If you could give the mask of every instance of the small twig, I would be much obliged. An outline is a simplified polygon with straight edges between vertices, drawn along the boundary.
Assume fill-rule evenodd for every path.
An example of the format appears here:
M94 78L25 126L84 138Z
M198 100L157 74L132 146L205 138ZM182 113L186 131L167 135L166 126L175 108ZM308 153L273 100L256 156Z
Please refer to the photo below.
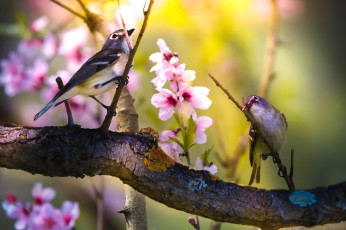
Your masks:
M65 105L68 118L68 125L70 126L74 126L74 123L72 114L70 106L68 101L67 99L64 103ZM59 77L57 77L56 80L59 90L61 90L64 86L62 79Z
M104 212L103 213L104 207L104 201L103 203L104 197L104 178L102 177L101 176L100 189L97 188L93 180L91 180L92 187L94 191L96 199L97 211L97 230L103 230L103 226Z
M86 20L85 16L82 15L70 7L64 4L57 0L51 0L49 1L53 2L58 5L70 12L76 16L82 19L82 20Z
M289 189L291 192L295 190L295 188L293 180L288 176L286 168L282 163L280 158L276 151L273 147L273 145L262 129L247 110L244 110L243 113L263 139L264 142L268 147L271 152L271 155L278 166L283 176L284 177ZM218 82L209 72L209 75L216 84L216 85L220 87L224 92L241 111L243 109L242 108L239 103L228 91L228 90L223 87L220 82Z
M292 181L293 179L294 165L294 149L291 149L291 160L290 171L289 176L291 179Z
M88 8L86 7L84 3L80 0L77 0L77 1L85 13L88 14L89 12Z
M200 226L199 217L200 216L196 215L196 230L200 230Z
M144 20L142 26L142 27L136 41L135 45L131 51L130 52L129 58L124 71L122 78L125 80L131 68L134 57L142 38L145 31L151 10L154 3L154 0L150 0L150 2L147 11L144 11ZM114 112L117 106L121 93L122 90L124 86L123 85L119 85L113 98L112 102L110 106L110 112ZM108 114L107 114L100 128L103 132L108 130L112 120L113 116Z
M117 0L119 9L119 13L123 27L125 34L126 41L130 51L133 49L128 35L126 26L121 13L121 9L119 0Z
M278 27L278 12L277 7L276 0L270 0L271 10L270 16L269 27L266 44L266 48L264 60L264 64L262 76L260 85L259 90L259 96L265 98L268 93L269 86L269 82L272 80L274 75L272 71L273 71L274 64L275 58L275 53L278 42L278 37L277 33Z

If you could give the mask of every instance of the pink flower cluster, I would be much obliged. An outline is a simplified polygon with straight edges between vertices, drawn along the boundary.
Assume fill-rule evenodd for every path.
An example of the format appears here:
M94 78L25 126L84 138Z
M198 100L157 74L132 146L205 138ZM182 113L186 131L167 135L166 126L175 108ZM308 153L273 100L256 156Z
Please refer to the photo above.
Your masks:
M16 220L15 225L15 229L20 230L69 230L74 228L76 219L79 217L79 204L68 201L64 201L62 205L61 209L55 209L50 202L55 196L55 191L50 188L43 188L41 183L36 183L32 190L32 195L34 199L32 204L18 200L17 196L11 193L7 195L5 201L2 202L2 206L9 218Z
M30 34L30 38L21 40L16 51L10 52L8 59L1 60L0 65L1 65L0 82L5 88L5 93L9 96L13 96L24 91L36 91L42 86L43 80L46 76L48 72L48 67L47 60L51 59L56 54L57 48L57 42L55 38L51 33L46 33L44 37L40 34L46 29L48 23L47 18L41 17L30 24L28 28Z
M157 43L161 51L151 55L149 59L157 64L149 71L156 71L156 77L152 81L159 93L153 95L151 101L151 102L155 107L160 108L159 117L162 120L167 120L174 114L174 108L176 108L179 113L184 113L188 118L191 114L195 120L197 116L195 110L196 109L208 109L212 102L207 96L209 93L209 89L205 87L191 87L191 82L196 78L195 71L189 70L185 70L185 64L179 64L179 59L178 54L172 52L167 46L163 39L159 39ZM173 91L168 89L162 88L168 80Z
M208 97L209 89L205 87L195 86L191 86L192 82L196 77L195 71L185 69L185 64L181 64L177 53L172 52L166 44L164 40L159 39L157 43L161 51L150 55L149 59L157 64L152 67L150 71L155 71L156 76L152 81L158 93L153 95L151 99L151 102L155 107L160 109L158 116L160 120L168 120L176 111L182 122L192 116L196 126L194 142L198 144L206 143L207 139L205 131L212 123L212 119L207 116L203 116L197 117L196 109L208 109L212 102ZM180 162L179 157L179 152L181 152L181 146L175 141L172 142L171 137L180 140L177 135L180 129L175 130L164 130L160 135L161 148L172 157L175 161ZM168 81L171 89L163 88Z

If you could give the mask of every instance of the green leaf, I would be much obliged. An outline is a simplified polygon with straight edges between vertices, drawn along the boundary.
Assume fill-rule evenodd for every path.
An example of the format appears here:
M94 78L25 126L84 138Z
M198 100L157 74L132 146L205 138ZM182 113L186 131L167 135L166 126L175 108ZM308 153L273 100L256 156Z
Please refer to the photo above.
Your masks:
M206 150L205 151L202 155L201 158L202 161L204 166L207 166L209 164L208 159L209 156L211 152L214 147L213 145L212 147Z
M173 137L169 137L169 138L179 145L183 150L184 148L183 142L182 144L181 141L177 138Z
M189 117L188 122L186 136L186 142L185 144L188 148L189 150L192 146L196 145L194 143L194 140L196 136L196 124L194 120L193 121L192 116L190 116L190 119Z

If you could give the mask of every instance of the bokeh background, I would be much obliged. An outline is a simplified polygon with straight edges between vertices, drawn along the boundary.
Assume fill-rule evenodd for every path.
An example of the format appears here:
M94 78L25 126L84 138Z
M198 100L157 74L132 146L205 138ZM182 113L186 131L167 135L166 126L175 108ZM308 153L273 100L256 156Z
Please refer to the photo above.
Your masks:
M199 112L199 115L209 115L215 123L207 129L208 139L207 144L194 148L191 156L193 161L207 148L215 146L210 159L218 166L217 176L224 178L225 171L215 157L215 151L222 152L219 146L220 140L224 143L227 151L230 155L241 133L247 132L248 124L246 120L220 89L216 87L208 76L209 71L239 100L257 92L262 73L270 5L268 0L217 1L199 0L156 0L150 18L147 30L135 58L134 68L138 77L139 88L134 94L140 127L150 126L159 131L175 127L173 118L167 122L162 122L157 118L158 110L151 105L150 98L156 92L151 81L156 74L148 72L153 65L149 60L150 54L160 51L156 44L158 38L164 39L169 47L179 54L181 62L186 64L186 68L197 71L194 85L209 87L210 91L209 97L213 102L209 110ZM346 125L346 92L345 88L346 58L346 2L341 0L278 0L279 22L279 36L281 43L276 50L274 73L275 77L270 86L268 100L285 114L289 125L287 145L281 153L284 163L289 166L289 155L291 147L295 149L294 178L297 189L304 189L344 182L346 173L345 135ZM117 213L124 203L123 184L118 178L100 177L79 179L71 178L52 178L29 174L24 171L0 169L0 201L9 192L15 193L24 200L30 200L32 185L38 181L57 190L57 197L53 203L59 207L63 200L77 201L80 205L81 213L76 225L76 229L96 229L96 205L92 183L99 185L105 182L105 209L106 229L125 229L125 222L123 216ZM61 31L82 26L82 21L49 1L27 0L15 0L13 1L0 1L0 59L7 58L10 51L16 49L20 38L6 35L3 30L10 24L17 23L19 15L31 21L41 16L47 16L51 27ZM26 125L35 125L31 120L34 115L46 102L41 100L40 92L24 92L12 97L6 95L2 87L0 91L0 121ZM187 220L189 214L172 209L147 198L148 229L192 229ZM269 189L287 189L284 180L277 175L277 167L268 159L262 166L262 180L258 187ZM241 157L237 170L238 183L247 185L251 171L247 153ZM42 124L64 125L63 110L58 108L42 117ZM0 229L13 229L13 221L7 218L1 208L0 213ZM49 76L56 74L60 67L58 59L49 66ZM111 19L117 5L112 1L106 4L107 13ZM221 229L251 229L251 227L228 224L223 224ZM337 225L327 225L323 229L345 229L346 225L342 223ZM201 217L201 229L208 229L210 220ZM89 34L87 46L96 51ZM137 10L141 13L142 1L127 4L138 5ZM74 1L64 1L76 9L80 10ZM135 22L140 29L141 18Z

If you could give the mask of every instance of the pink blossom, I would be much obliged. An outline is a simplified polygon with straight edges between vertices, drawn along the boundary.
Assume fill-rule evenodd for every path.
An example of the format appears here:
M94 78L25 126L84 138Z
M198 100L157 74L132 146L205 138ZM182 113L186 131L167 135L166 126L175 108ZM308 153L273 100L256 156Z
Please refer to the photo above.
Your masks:
M181 150L180 146L175 142L170 139L169 137L173 137L177 138L177 131L165 130L161 132L159 137L160 143L161 148L175 161L180 163L179 154ZM169 142L173 142L172 144Z
M38 205L42 205L47 202L51 201L55 196L55 191L51 188L43 188L41 183L36 183L33 188L32 191L32 195L34 199L34 204Z
M202 109L208 109L210 106L212 102L211 101L207 96L208 95L210 90L208 88L204 87L194 86L196 87L191 87L180 90L177 94L179 100L182 104L180 110L181 113L185 113L189 117L191 114L195 120L196 119L196 115L195 108Z
M206 116L201 116L197 118L196 123L196 136L194 140L196 143L201 144L206 143L207 137L205 133L206 128L210 127L212 124L212 120L210 117Z
M201 159L200 158L199 156L196 160L195 165L195 169L198 170L204 170L209 171L213 176L216 172L217 174L217 166L213 164L208 167L203 167L203 164Z
M46 203L41 206L36 206L35 210L30 214L29 223L28 222L29 227L28 230L61 230L65 229L64 227L64 223L62 214L60 210L56 209L49 203Z
M34 91L38 89L42 86L43 79L46 75L48 71L48 64L42 59L35 59L34 63L29 65L25 65L25 61L21 58L17 52L10 52L9 59L1 61L2 72L0 74L0 84L5 85L5 93L10 96L14 96L18 93L25 91Z
M178 91L184 89L186 85L187 85L196 78L195 73L195 71L190 70L186 70L185 72L185 64L182 64L176 67L167 68L164 72L165 76L165 80L166 79L170 81L170 85L173 91Z
M160 108L159 115L159 119L163 120L167 120L173 115L175 106L178 106L178 102L177 97L174 93L167 89L158 89L159 93L153 95L151 99L151 103L157 108Z
M73 203L69 201L64 201L62 205L61 211L62 213L64 226L65 226L67 230L73 229L74 225L75 227L75 222L77 218L78 218L80 213L79 210L79 205L77 202Z
M40 31L46 28L48 24L48 18L44 16L42 16L35 20L30 23L29 28L31 31L31 32L35 33Z
M2 206L5 211L7 216L12 219L16 219L15 225L15 229L25 229L27 225L28 219L30 212L30 205L27 203L20 202L14 194L11 193L6 196L6 200L2 202Z
M177 67L179 63L179 59L177 54L170 51L170 50L166 44L163 39L159 39L157 43L160 49L160 52L155 53L150 56L149 59L155 63L157 63L156 65L152 67L150 71L155 71L157 76L158 77L154 78L151 82L155 85L156 88L162 88L165 83L168 79L166 77L166 73L167 69L173 68L173 69Z
M68 31L63 34L61 40L61 42L58 53L67 57L68 68L67 69L72 72L74 72L89 58L91 54L90 50L84 48L86 44L88 35L86 28L82 27L80 27Z
M56 53L58 48L58 43L55 36L53 34L49 33L48 34L42 37L34 37L30 39L21 41L18 46L18 52L25 64L30 64L30 60L33 60L37 58L51 59Z

